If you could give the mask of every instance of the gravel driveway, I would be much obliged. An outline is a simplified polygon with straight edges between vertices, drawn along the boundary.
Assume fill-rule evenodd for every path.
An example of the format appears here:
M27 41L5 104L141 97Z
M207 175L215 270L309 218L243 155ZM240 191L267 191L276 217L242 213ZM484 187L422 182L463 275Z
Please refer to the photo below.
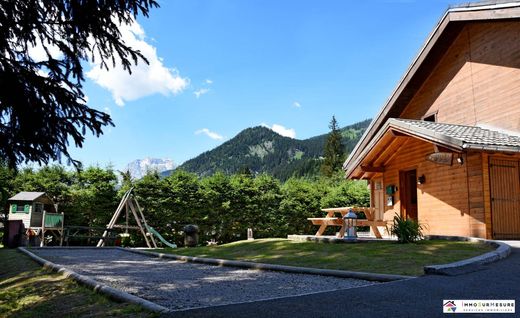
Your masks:
M228 267L223 267L155 258L115 249L36 249L31 251L39 256L108 285L174 310L222 305L300 295L370 285L376 283L363 280L301 274L297 274Z

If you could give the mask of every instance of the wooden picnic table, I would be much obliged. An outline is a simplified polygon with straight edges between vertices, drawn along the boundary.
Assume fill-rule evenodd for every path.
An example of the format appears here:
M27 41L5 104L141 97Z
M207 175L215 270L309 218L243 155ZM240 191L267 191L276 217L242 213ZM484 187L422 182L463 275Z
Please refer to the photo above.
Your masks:
M340 207L336 208L327 208L321 210L327 213L325 217L317 218L308 218L314 225L318 225L320 226L315 235L318 236L322 236L328 226L341 226L340 230L335 237L344 238L346 230L346 225L343 221L343 217L351 210L358 213L363 212L367 219L357 219L357 226L370 226L376 238L382 239L382 235L377 227L382 226L387 227L387 222L382 220L375 220L375 208L361 207ZM335 216L335 215L340 213L341 217Z

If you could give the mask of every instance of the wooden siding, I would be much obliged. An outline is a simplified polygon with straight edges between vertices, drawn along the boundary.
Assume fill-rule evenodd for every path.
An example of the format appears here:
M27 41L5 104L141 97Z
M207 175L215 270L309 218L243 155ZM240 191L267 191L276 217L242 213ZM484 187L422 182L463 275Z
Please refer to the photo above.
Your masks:
M417 169L417 176L425 175L426 183L417 186L418 214L419 222L425 225L425 234L457 235L473 235L482 237L486 234L482 211L475 208L474 214L470 214L469 206L468 181L467 177L469 168L467 164L459 165L455 160L452 166L439 165L425 160L426 156L434 151L433 144L410 138L405 149L401 148L386 166L383 174L385 187L389 185L399 185L399 170ZM392 220L395 213L400 213L401 208L399 200L399 188L394 197L394 207L385 206L385 220ZM478 176L471 180L472 187L476 187L478 183ZM475 158L471 157L473 170L475 163ZM478 200L472 197L475 202L475 207L479 205Z
M493 226L492 227L491 208L490 182L489 171L489 155L486 153L482 153L482 169L483 175L482 173L483 182L484 208L486 228L486 238L491 239L493 238L492 234L492 230Z
M484 194L482 162L482 153L470 153L464 158L466 159L467 171L468 197L469 212L470 216L469 232L469 236L485 238L487 237L486 226Z
M30 207L29 213L22 212L18 212L14 213L10 211L9 212L8 216L8 220L22 220L23 223L26 229L30 227L30 221L32 209L32 203ZM14 203L21 204L27 204L27 202L16 202Z
M488 125L514 131L520 131L520 77L520 22L510 22L476 22L466 25L444 56L401 114L400 118L420 119L425 115L437 112L437 122L470 125Z

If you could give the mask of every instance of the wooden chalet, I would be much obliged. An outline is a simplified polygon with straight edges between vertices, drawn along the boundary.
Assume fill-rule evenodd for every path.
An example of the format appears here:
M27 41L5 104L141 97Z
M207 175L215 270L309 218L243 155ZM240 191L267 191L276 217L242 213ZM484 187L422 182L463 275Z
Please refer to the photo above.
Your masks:
M371 205L376 211L376 219L392 220L395 213L417 220L424 225L426 234L455 235L499 239L520 239L520 2L489 1L450 8L441 19L387 102L375 117L344 165L347 178L368 180L371 190Z

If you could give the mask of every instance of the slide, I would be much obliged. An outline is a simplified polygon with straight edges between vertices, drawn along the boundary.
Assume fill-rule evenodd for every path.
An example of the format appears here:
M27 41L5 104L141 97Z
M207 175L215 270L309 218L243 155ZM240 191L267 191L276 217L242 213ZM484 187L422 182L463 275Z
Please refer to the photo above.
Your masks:
M159 239L162 243L171 248L177 248L177 245L169 242L164 239L155 229L150 226L147 225L147 230Z

